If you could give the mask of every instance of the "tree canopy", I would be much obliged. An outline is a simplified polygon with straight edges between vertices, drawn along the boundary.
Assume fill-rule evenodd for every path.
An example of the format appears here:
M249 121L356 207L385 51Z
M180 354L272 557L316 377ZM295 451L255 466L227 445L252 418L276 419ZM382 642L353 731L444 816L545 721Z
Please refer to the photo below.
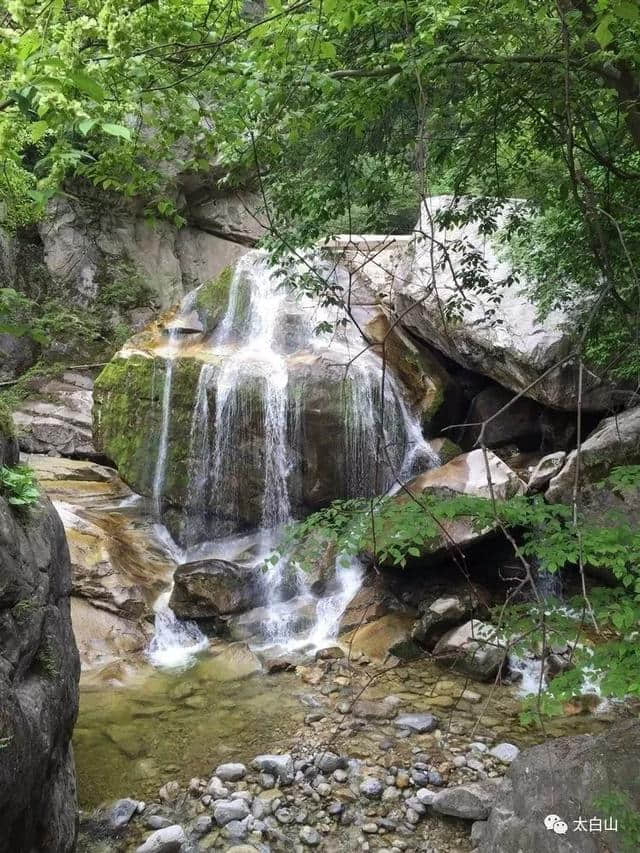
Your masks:
M638 287L634 262L640 237L637 213L640 175L640 10L631 0L503 0L490 4L473 0L391 0L382 4L368 0L247 3L234 0L164 0L160 2L13 0L2 14L0 57L3 93L0 102L1 191L5 226L16 226L39 216L48 199L76 175L106 189L144 197L149 214L182 221L171 180L178 171L215 169L228 181L251 170L267 200L271 246L306 246L335 229L394 228L390 210L399 210L404 231L415 213L418 199L434 192L528 199L538 217L513 236L513 256L542 283L539 296L547 307L570 300L574 311L583 310L585 296L599 298L598 318L591 316L590 356L628 376L636 375Z

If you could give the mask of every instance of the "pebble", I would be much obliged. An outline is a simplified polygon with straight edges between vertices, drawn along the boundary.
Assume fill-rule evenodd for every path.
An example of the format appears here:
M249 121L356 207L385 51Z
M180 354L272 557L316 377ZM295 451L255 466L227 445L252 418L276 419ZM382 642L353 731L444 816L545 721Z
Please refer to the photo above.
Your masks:
M218 766L215 771L215 775L223 782L233 782L238 781L246 776L247 770L244 764L238 763L226 763Z
M359 788L361 794L369 799L378 799L381 797L383 790L383 785L381 781L374 777L366 777L360 785Z
M136 853L174 853L181 848L182 845L187 843L187 839L184 830L180 825L175 824L158 830L154 832L146 839L144 843L137 848Z
M367 823L362 826L362 831L367 834L376 834L378 831L378 827L376 823Z
M410 713L400 715L393 721L395 726L402 729L408 729L414 732L423 733L427 733L436 729L438 725L438 719L431 714L427 713Z
M301 842L306 845L312 847L318 846L320 843L320 835L313 827L306 825L301 828L299 835Z
M518 755L520 751L518 747L511 743L503 742L489 750L489 754L503 763L510 764Z
M240 821L246 818L249 814L249 808L246 802L240 798L235 800L218 800L215 805L214 810L214 819L219 826L224 826L233 821Z

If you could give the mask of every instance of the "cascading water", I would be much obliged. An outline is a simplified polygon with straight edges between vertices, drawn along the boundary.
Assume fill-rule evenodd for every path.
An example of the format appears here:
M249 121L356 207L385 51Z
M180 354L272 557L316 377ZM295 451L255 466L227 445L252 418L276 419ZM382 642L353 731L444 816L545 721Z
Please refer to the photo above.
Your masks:
M312 596L302 573L284 557L261 572L262 559L277 542L279 528L290 520L302 502L301 472L304 445L309 429L308 412L322 412L323 397L309 404L307 381L314 364L322 367L323 392L340 410L332 416L339 426L328 447L344 497L363 497L394 490L397 482L439 462L422 433L420 424L407 405L395 377L370 350L363 351L359 334L339 326L332 333L315 334L316 326L335 320L308 297L295 297L283 286L262 252L250 252L237 264L229 289L226 311L214 331L200 343L202 363L197 384L189 438L188 487L180 535L187 554L202 553L205 542L228 537L248 529L247 518L256 519L255 567L261 574L266 604L263 635L270 643L288 646L300 644L293 627L299 623L293 605L315 605L315 616L304 640L319 646L336 637L341 614L359 587L362 569L356 562L344 567L337 561L335 583L320 601ZM176 337L170 337L162 400L162 419L153 492L155 512L160 517L167 460L173 359ZM191 300L184 310L194 310Z
M152 665L160 667L184 667L201 651L208 645L207 639L196 624L179 620L169 606L171 590L160 594L154 605L154 635L147 650L147 655ZM160 436L153 480L153 489L152 493L154 513L159 525L162 514L162 499L166 473L171 407L171 396L175 357L177 349L178 332L169 329L168 336L168 352L165 361L165 375L161 403L161 413Z

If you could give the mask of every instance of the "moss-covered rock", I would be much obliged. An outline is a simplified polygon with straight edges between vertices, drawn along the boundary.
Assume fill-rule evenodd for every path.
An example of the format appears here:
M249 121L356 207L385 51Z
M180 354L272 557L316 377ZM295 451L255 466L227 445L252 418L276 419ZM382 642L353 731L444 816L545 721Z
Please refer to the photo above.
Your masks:
M204 332L208 333L214 330L225 315L228 306L231 283L233 279L233 269L227 265L217 277L202 285L194 292L193 305L203 326Z
M121 476L136 492L151 496L161 433L162 407L167 361L160 357L134 354L128 357L117 357L104 368L94 385L94 435L97 448L116 463ZM168 445L164 490L169 502L183 503L187 486L190 427L197 384L202 364L198 359L185 357L177 360L174 366L171 387Z
M431 440L431 445L434 451L437 453L440 460L440 464L444 465L463 453L463 452L459 445L448 438L444 437L440 437Z
M0 466L13 466L17 464L19 460L19 451L13 419L10 411L6 405L0 401Z

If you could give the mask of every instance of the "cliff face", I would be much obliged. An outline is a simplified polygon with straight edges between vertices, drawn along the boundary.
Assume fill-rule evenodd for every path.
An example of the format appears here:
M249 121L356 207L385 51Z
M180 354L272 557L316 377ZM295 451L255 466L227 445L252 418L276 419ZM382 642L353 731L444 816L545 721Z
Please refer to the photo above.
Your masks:
M27 513L15 512L0 495L0 812L1 818L0 853L65 853L74 847L77 817L74 762L70 740L78 708L79 659L71 625L69 600L71 581L69 554L62 524L50 501L44 498Z

